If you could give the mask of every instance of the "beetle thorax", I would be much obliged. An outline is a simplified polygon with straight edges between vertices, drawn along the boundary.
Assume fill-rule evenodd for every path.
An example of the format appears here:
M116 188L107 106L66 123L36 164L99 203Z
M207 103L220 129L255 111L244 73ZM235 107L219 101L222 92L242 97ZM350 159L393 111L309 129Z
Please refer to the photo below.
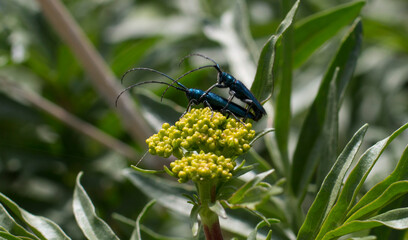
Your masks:
M220 77L219 82L225 84L223 85L229 86L235 83L236 79L231 75L225 72L222 72Z

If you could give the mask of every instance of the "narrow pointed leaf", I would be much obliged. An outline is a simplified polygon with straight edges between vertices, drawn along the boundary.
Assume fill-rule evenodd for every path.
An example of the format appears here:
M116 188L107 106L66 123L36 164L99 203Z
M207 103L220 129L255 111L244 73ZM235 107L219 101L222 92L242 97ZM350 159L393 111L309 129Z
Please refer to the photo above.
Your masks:
M295 25L295 29L294 48L295 46L294 60L293 64L295 68L300 66L320 47L328 40L334 36L344 27L353 22L354 19L359 15L361 10L365 3L365 1L356 1L344 4L343 4L327 10L318 13L299 21L299 23Z
M0 204L0 228L1 228L6 231L17 236L23 236L28 237L34 239L38 239L36 236L26 230L12 218L3 206L4 205Z
M337 67L330 85L327 104L326 113L326 120L322 130L321 138L323 139L323 143L321 145L321 149L320 158L318 166L317 175L316 185L320 186L323 180L326 176L332 167L336 159L337 150L338 128L338 102L336 81L338 78L339 67L338 69Z
M265 226L270 226L272 224L281 222L278 219L270 218L266 220L268 221L266 223L265 220L264 220L257 224L257 225L253 231L249 234L247 240L256 240L257 233L259 229Z
M377 240L377 237L375 236L366 236L364 237L355 237L349 238L346 240Z
M13 235L7 232L0 231L0 239L3 240L3 239L8 240L21 240L21 238Z
M339 227L334 230L329 232L324 236L323 240L327 240L337 238L344 235L355 232L376 227L383 225L391 228L398 229L408 229L408 208L398 208L400 209L395 209L382 214L371 218L366 220L358 220L352 221Z
M159 204L167 208L187 216L189 215L192 207L192 205L187 202L186 198L182 197L183 194L192 195L192 189L183 188L181 184L163 179L150 174L144 174L136 172L130 170L126 170L124 173L127 178L136 186L148 196L153 199L157 200Z
M293 61L294 37L294 31L292 26L289 26L282 38L280 46L281 49L276 51L281 53L278 61L276 61L273 71L277 77L275 95L275 112L274 119L276 130L275 136L280 155L285 165L285 175L287 178L289 167L289 154L288 150L289 134L291 122L291 115L292 117L291 109L292 89L293 69L292 65ZM291 1L282 1L282 11L285 13L289 11Z
M135 228L132 234L130 239L133 240L141 240L140 225L141 220L146 213L156 202L156 200L153 200L148 203L147 203L138 216L135 224Z
M384 193L384 192L391 184L400 180L408 180L408 144L402 156L397 165L394 171L385 179L376 185L367 192L360 200L350 211L347 216L349 216L361 208L364 207L372 202L377 198Z
M400 197L408 194L408 181L400 181L392 184L384 191L382 195L378 197L375 201L373 201L360 209L354 213L351 217L346 220L346 223L351 221L354 220L361 219L365 216L369 215L380 210L391 202Z
M351 208L356 196L369 173L372 168L382 153L389 144L401 133L408 128L408 123L397 130L390 136L378 142L364 153L359 160L357 164L350 173L344 185L337 202L331 210L324 223L316 239L320 239L329 231L333 230L335 227L340 225L345 219L347 213Z
M162 173L165 171L163 170L154 170L144 169L137 167L133 165L131 165L131 168L135 170L136 171L143 173L150 174L155 174Z
M28 212L21 208L15 203L10 199L1 193L0 194L0 202L9 208L16 216L21 221L29 226L31 230L38 238L43 239L70 239L57 224L46 218L34 215ZM26 235L30 238L31 236Z
M274 171L272 168L271 170L261 173L257 175L252 179L246 183L231 196L228 200L229 203L232 204L236 204L240 202L245 196L248 191L249 191L259 183L265 178L269 175Z
M275 35L272 35L264 45L262 50L258 61L258 65L254 81L251 87L251 91L258 100L262 101L262 100L271 96L273 88L273 79L274 81L273 73L273 69L276 51L276 44L286 30L291 26L299 4L299 0L297 0L293 6L279 26Z
M307 214L304 222L299 231L297 239L307 240L315 239L320 226L337 199L340 188L344 177L360 147L366 132L368 125L365 125L358 130L339 156L329 173L326 177L316 197Z
M293 159L293 164L291 172L290 184L293 192L296 196L301 197L306 192L306 187L309 182L314 169L310 169L316 166L316 160L319 153L319 144L323 142L319 137L321 134L326 120L327 100L330 87L330 82L333 78L336 68L339 67L338 77L336 82L338 91L337 96L340 109L343 94L350 81L355 68L358 56L361 48L362 36L362 25L360 19L354 23L349 32L343 40L321 83L318 93L307 115L302 127L298 140Z
M258 140L260 138L271 132L275 131L275 128L268 128L266 129L265 129L261 132L257 134L254 138L249 144L252 146L254 142Z
M209 208L219 216L223 218L227 218L227 215L225 210L219 201L218 200L213 204L211 204Z
M108 239L110 240L115 239L119 239L107 224L100 218L96 215L94 206L86 192L80 183L80 179L82 175L82 172L77 176L73 199L73 209L75 218L78 224L86 238L92 240L99 240Z

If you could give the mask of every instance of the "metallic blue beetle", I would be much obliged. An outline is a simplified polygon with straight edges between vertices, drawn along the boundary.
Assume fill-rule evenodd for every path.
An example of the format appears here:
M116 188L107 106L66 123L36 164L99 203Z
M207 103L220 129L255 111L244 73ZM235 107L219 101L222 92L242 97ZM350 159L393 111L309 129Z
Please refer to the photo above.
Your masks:
M248 118L255 120L256 116L242 107L228 100L213 93L204 91L199 89L188 88L166 74L156 70L148 68L134 68L129 70L122 76L121 81L129 72L137 70L145 70L157 73L173 81L173 83L177 83L178 86L174 86L168 83L157 81L147 81L133 84L121 91L116 99L115 104L117 106L118 101L121 95L128 90L134 87L145 84L151 83L155 83L162 84L172 87L181 91L185 92L186 95L189 101L186 111L184 112L182 116L188 112L193 104L197 105L201 103L208 107L212 110L215 110L225 114L231 115L238 120L242 122L239 118L243 118L244 122Z
M229 88L229 92L230 96L228 99L228 103L226 106L227 109L232 100L235 97L247 104L247 113L250 113L250 110L252 110L254 114L253 120L257 121L262 118L263 115L266 115L266 111L261 104L255 97L247 87L240 81L236 79L231 75L223 71L222 70L218 63L217 63L212 59L206 56L197 53L193 53L184 57L180 62L181 63L187 58L193 56L197 56L202 57L214 63L214 65L205 65L189 71L178 78L172 84L187 75L195 71L205 68L214 67L218 73L217 78L217 82L208 89L205 92L202 97L203 99L214 87L223 88ZM163 94L167 91L168 87Z

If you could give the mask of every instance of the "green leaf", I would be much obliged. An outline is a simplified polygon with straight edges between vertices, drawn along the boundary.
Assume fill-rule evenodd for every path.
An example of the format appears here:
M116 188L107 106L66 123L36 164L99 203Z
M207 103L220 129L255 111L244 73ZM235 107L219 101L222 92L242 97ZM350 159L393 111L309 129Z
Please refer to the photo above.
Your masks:
M359 209L371 203L381 195L383 195L384 192L391 184L400 180L408 180L408 145L404 151L396 167L392 173L385 179L376 185L368 191L352 209L348 212L348 216L354 213Z
M174 182L163 179L150 174L145 174L128 170L127 169L124 173L127 178L136 186L148 196L153 199L156 199L159 204L167 208L182 214L186 216L189 216L192 205L187 203L185 198L181 196L183 194L192 195L192 188L182 187L186 185L184 185Z
M320 137L324 127L326 119L327 103L328 96L330 89L330 83L335 73L336 68L339 67L338 78L336 79L338 103L340 108L342 96L351 79L361 47L362 37L362 28L361 21L357 20L353 25L348 33L343 40L322 81L317 95L307 115L302 127L298 140L293 159L293 165L291 171L290 185L294 194L299 197L303 196L306 190L320 155L319 144L322 144L322 140Z
M398 198L402 196L405 196L408 192L408 181L400 181L392 184L383 192L383 194L373 201L361 208L348 218L345 222L345 223L349 222L353 220L361 219L367 216L380 210L391 202Z
M38 239L36 236L26 230L13 219L6 210L3 206L4 205L0 204L0 226L3 230L8 232L17 236L23 236L28 237L34 239Z
M6 206L15 214L17 218L30 227L31 231L40 239L70 239L57 224L46 218L34 215L26 211L18 206L18 205L1 193L0 194L0 202ZM19 228L19 235L20 233L24 236L31 238L33 236L31 235L23 233Z
M236 204L240 202L245 197L248 192L265 178L269 175L274 171L272 168L271 170L261 173L257 175L252 179L246 183L233 194L228 200L229 203L232 204Z
M267 171L271 169L272 169L272 167L266 159L264 158L259 154L252 148L251 148L245 156L246 160L253 163L259 165L256 167L260 170L258 171Z
M209 208L219 216L223 218L227 218L227 215L225 210L219 201L217 200L215 203L211 204L210 204Z
M349 238L346 240L375 240L378 238L375 236L366 236L364 237L355 237Z
M194 205L191 211L190 216L190 223L193 236L197 236L199 232L200 228L199 229L198 219L198 215L200 210L200 206L198 205Z
M338 141L337 143L338 135L338 102L336 80L337 82L338 76L339 68L336 68L335 72L331 81L329 90L327 106L326 111L326 120L324 124L320 138L323 142L319 144L320 152L320 159L316 160L320 163L318 165L316 185L320 186L323 180L326 176L332 167L336 159Z
M19 237L17 237L7 232L1 231L0 232L0 239L13 240L21 240L21 238Z
M275 131L275 128L269 128L265 129L262 131L256 134L256 136L254 138L249 144L252 146L254 143L256 141L267 134L271 132Z
M295 32L294 45L295 49L294 58L294 68L301 66L312 54L315 51L327 41L337 34L342 28L349 24L359 15L361 10L365 3L365 1L356 1L334 7L334 8L323 11L301 20L295 26Z
M305 220L298 233L297 239L307 240L308 239L315 239L321 224L336 201L345 175L357 153L357 152L360 147L366 132L368 125L365 125L358 130L346 146L340 155L325 179L313 203L309 209Z
M297 0L293 6L279 26L275 35L272 35L267 41L263 47L258 61L258 65L254 81L251 87L251 91L257 99L263 99L268 98L271 96L273 88L273 69L275 57L276 51L275 53L276 45L277 41L281 38L282 34L287 30L292 23L298 7L300 2L301 1Z
M350 173L344 185L338 200L337 202L331 210L322 226L322 227L316 239L321 239L327 232L340 225L351 208L357 194L368 174L382 153L389 144L400 134L408 127L408 123L397 130L392 134L388 137L378 142L364 153L359 160L359 161L352 171Z
M294 31L292 26L289 26L282 38L281 45L281 49L277 51L277 55L281 58L275 64L276 66L272 69L277 77L276 90L275 112L274 119L276 130L275 136L277 145L279 149L279 153L283 162L285 170L285 176L288 177L289 171L289 155L288 150L289 134L291 122L291 109L292 89L293 69L292 64L293 60L294 38ZM282 0L282 11L285 13L290 12L291 1Z
M281 222L277 219L273 218L268 218L266 223L265 220L264 220L257 224L257 225L253 231L249 234L247 240L256 240L256 236L259 229L265 226L270 226L272 224Z
M323 238L323 240L327 240L339 237L354 232L369 229L383 225L391 228L398 229L408 229L408 208L398 208L400 209L395 209L382 214L371 218L366 220L358 220L352 221L341 226L327 233Z
M232 173L234 176L235 177L241 176L242 175L250 171L254 168L253 165L245 166L246 161L247 160L243 159L240 164L239 166L235 167Z
M163 173L165 171L163 170L152 170L144 169L137 167L133 165L131 165L131 168L134 169L134 170L142 173L153 174Z
M110 240L115 239L119 239L107 224L100 218L96 215L94 206L89 197L80 183L80 179L83 173L81 171L77 176L73 199L73 209L75 218L79 226L87 239L94 240L108 239Z
M140 224L141 220L146 213L156 202L156 200L153 200L148 203L147 203L138 216L136 221L135 228L131 236L131 240L141 240L140 228Z

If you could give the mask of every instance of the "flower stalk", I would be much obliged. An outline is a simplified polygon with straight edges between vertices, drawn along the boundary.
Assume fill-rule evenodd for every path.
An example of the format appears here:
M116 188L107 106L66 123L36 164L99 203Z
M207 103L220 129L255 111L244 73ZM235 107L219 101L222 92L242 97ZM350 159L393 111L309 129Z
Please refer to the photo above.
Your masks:
M215 212L210 209L210 205L215 203L216 199L216 185L208 181L204 181L197 184L197 189L199 194L200 204L200 208L199 213L203 227L205 235L207 240L223 240L221 229L219 222L218 216Z

